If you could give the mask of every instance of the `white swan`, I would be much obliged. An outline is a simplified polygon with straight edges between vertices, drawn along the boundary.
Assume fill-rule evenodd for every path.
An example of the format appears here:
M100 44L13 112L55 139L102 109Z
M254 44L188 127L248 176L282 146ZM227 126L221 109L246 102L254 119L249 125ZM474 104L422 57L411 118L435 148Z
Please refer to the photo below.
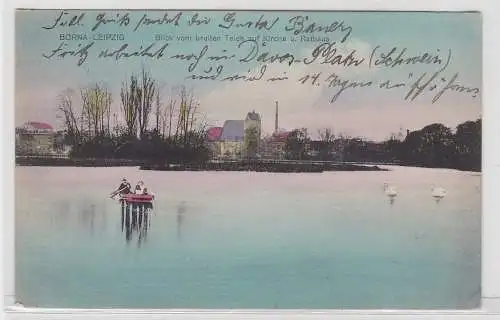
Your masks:
M432 194L431 192L432 197L438 201L445 197L446 195L446 190L442 187L433 187L432 190Z
M395 187L393 186L391 186L386 183L384 185L384 191L387 196L391 198L393 198L397 196L397 192Z

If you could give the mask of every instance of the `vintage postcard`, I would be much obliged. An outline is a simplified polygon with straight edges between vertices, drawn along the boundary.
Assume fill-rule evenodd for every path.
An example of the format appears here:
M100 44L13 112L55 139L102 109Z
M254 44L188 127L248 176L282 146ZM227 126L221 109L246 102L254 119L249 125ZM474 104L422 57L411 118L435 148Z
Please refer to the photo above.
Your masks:
M15 237L15 294L18 303L28 307L93 308L238 309L471 309L481 307L481 137L482 19L478 12L208 11L132 10L16 10L15 21Z

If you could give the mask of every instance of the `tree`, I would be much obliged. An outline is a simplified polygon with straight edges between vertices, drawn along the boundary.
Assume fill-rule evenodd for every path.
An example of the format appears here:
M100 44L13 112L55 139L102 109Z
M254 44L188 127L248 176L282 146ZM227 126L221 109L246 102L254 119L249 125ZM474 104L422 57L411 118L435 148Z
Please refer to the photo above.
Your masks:
M199 105L193 93L182 86L180 91L172 93L169 98L170 104L165 107L161 100L159 82L143 69L139 75L132 75L128 81L122 82L120 97L124 123L120 124L116 113L113 113L114 127L111 131L111 108L112 96L104 86L97 84L80 89L81 104L75 105L74 100L74 93L69 89L60 94L57 110L58 114L64 121L64 134L73 141L72 156L85 157L113 157L135 159L147 159L161 163L168 159L168 161L206 161L209 151L206 145L206 120L204 116L199 110ZM154 118L150 119L152 113Z
M156 102L155 119L155 129L158 134L161 132L160 129L160 125L162 121L162 105L160 101L160 96L159 91L160 90L156 91L155 102Z
M176 143L179 142L185 147L186 147L194 142L191 138L196 137L196 143L199 144L198 137L205 136L206 130L206 123L199 111L199 104L196 100L192 91L188 91L185 86L181 86L177 93L178 97L177 99L172 99L169 108L169 135L174 131L173 139ZM172 119L175 112L177 113L177 120L175 124L175 130L172 130ZM176 101L180 102L177 109Z
M143 67L140 77L136 75L131 75L130 84L126 82L122 84L121 93L121 101L129 136L136 136L139 138L143 138L147 132L151 113L153 109L153 105L156 97L157 109L157 128L159 121L159 111L161 103L158 95L159 87L158 83Z
M247 128L246 127L244 134L244 148L246 156L247 157L256 157L258 151L259 139L259 135L258 128L255 126L251 126Z
M57 113L62 114L64 130L70 141L73 146L77 145L81 139L81 131L79 127L80 120L81 116L81 112L79 112L74 108L73 100L75 92L71 89L68 88L59 94L59 102L57 106Z
M394 134L392 134L390 138L384 142L387 153L388 152L389 156L389 160L392 161L398 160L401 158L402 154L402 146L403 144L401 140Z
M165 137L167 123L168 121L168 138L170 139L172 135L172 121L174 113L176 101L171 99L169 105L168 110L166 107L163 114L163 134Z
M474 121L468 121L458 125L455 135L456 157L456 165L460 168L480 170L481 166L481 145L482 141L481 132L481 119Z
M138 81L136 76L132 75L130 79L130 83L126 82L122 83L122 86L120 95L122 104L122 108L126 124L128 136L135 136L137 129L138 104L142 96L142 92L138 85Z
M141 95L139 101L137 105L137 110L139 130L139 137L143 138L146 132L149 122L149 118L152 110L155 93L158 89L157 81L153 79L151 75L143 69L142 70L140 88Z
M328 128L325 128L318 130L318 134L320 137L320 141L322 141L326 143L331 143L335 140L335 136L332 129Z
M286 157L289 159L293 159L295 160L304 158L306 151L306 144L308 141L307 130L303 128L301 129L296 129L291 131L287 138L285 143L285 147Z
M321 159L326 160L330 159L330 153L332 150L333 145L335 140L335 136L332 129L328 128L324 128L317 131L320 138L319 152L320 154Z
M111 95L106 88L96 83L94 86L86 88L80 90L81 97L83 104L83 122L87 124L88 131L86 132L89 137L93 137L102 136L110 132L109 127L110 108L112 100Z
M404 160L410 163L434 167L448 167L452 166L455 152L454 136L450 128L447 127L442 124L435 123L416 131L410 132L404 140L402 154Z
M398 160L407 165L416 165L428 167L443 167L477 171L481 169L481 118L474 121L467 121L458 125L454 135L451 129L442 124L436 123L426 126L420 130L408 131L406 137L403 141L394 135L385 142L386 147L391 155L392 159Z

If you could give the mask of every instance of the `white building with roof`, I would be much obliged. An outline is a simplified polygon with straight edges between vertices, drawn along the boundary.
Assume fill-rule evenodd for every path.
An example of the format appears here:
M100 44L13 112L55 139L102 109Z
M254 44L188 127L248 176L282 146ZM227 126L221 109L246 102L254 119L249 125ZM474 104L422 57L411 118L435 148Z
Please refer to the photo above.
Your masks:
M16 128L16 154L50 154L54 152L54 142L55 132L53 128L50 124L42 122L30 121L24 124L20 127Z
M220 143L220 155L222 158L237 159L241 158L242 153L243 149L244 137L244 120L226 120L222 128L222 131L219 143Z

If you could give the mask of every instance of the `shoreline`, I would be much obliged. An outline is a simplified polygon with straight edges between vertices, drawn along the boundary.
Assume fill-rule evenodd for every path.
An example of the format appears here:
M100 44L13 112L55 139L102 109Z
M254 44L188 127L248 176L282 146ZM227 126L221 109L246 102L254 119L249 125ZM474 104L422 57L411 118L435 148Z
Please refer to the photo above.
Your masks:
M35 157L16 157L16 166L41 166L64 167L139 167L140 170L163 171L246 171L263 172L286 173L320 173L326 171L390 171L373 164L353 164L337 162L291 161L267 160L248 160L226 161L214 161L202 163L170 164L155 164L148 161L140 160L118 159L96 159L57 158Z
M17 166L39 166L84 167L115 167L136 166L140 166L144 164L144 161L140 160L122 159L111 159L99 158L80 158L58 157L51 157L23 156L16 156L15 162Z
M272 162L248 161L240 161L236 162L211 162L199 164L157 165L144 165L140 166L140 170L165 171L245 171L258 172L281 173L320 173L328 171L388 171L390 170L381 168L376 165L347 164L343 163L315 163L311 162L295 163Z
M63 167L139 167L140 170L163 171L252 171L257 172L308 173L306 172L317 173L327 171L389 171L391 170L379 167L395 165L405 167L413 167L435 169L446 169L479 173L482 172L481 168L469 168L435 167L407 163L359 162L339 162L317 161L306 160L302 161L284 160L237 160L211 161L203 163L187 163L159 164L149 160L89 158L51 157L37 156L16 156L15 161L16 166L40 166Z

